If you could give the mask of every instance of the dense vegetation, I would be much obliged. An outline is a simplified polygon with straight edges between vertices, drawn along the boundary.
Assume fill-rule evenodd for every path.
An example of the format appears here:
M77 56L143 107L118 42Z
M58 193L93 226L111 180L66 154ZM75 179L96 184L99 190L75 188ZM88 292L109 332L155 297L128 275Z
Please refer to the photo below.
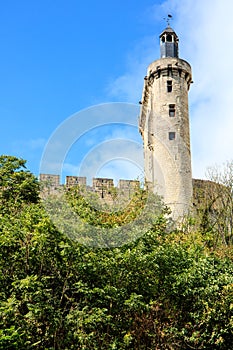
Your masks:
M222 241L220 235L217 243L213 236L217 232L205 229L204 233L198 229L193 218L186 221L179 230L168 229L168 224L164 210L154 216L150 230L132 242L115 248L92 248L71 240L54 226L39 199L39 184L32 174L25 169L25 161L13 157L1 156L0 162L0 349L64 349L68 350L88 349L161 349L232 349L233 339L233 256L231 244ZM126 219L122 212L120 216L111 214L111 225ZM87 208L87 220L93 220L93 213ZM79 210L78 204L71 195L73 205ZM140 206L138 199L133 203ZM98 226L100 217L98 213Z

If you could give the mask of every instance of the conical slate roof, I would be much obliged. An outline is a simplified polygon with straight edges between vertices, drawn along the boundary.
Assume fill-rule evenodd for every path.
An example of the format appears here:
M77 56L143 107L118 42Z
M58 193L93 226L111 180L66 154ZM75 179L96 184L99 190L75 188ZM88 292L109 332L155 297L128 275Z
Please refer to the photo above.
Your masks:
M167 33L174 33L177 37L177 35L173 29L169 26L168 27L164 29L162 33L161 32L160 37L164 34Z

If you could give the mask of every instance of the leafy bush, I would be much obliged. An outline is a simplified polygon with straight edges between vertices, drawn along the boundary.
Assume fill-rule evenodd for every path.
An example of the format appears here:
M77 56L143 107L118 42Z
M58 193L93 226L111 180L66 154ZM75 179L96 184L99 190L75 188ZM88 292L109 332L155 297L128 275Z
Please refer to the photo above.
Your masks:
M87 349L123 349L220 349L227 350L231 349L233 340L233 264L231 256L219 247L217 251L212 251L205 246L204 238L198 233L176 231L172 232L167 229L167 220L163 214L155 215L150 230L140 238L121 247L109 249L89 248L72 241L56 229L43 208L38 198L37 181L28 171L18 169L25 164L12 157L3 157L0 164L1 178L0 196L2 203L0 207L0 297L0 349L64 349L68 350ZM30 191L30 197L23 184L25 180Z

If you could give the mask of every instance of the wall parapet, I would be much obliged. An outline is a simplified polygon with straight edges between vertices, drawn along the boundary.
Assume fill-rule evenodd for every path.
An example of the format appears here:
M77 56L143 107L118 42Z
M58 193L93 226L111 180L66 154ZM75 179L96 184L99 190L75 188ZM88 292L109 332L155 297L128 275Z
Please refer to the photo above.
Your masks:
M52 194L56 194L64 188L68 189L72 187L78 186L81 188L91 192L95 192L101 199L111 200L113 194L116 190L120 194L130 198L136 190L140 188L140 181L136 180L132 180L120 179L117 186L115 188L113 179L109 178L92 178L92 186L87 186L87 177L73 176L66 176L65 184L61 184L60 175L48 174L39 174L39 180L41 184L41 188L42 198Z

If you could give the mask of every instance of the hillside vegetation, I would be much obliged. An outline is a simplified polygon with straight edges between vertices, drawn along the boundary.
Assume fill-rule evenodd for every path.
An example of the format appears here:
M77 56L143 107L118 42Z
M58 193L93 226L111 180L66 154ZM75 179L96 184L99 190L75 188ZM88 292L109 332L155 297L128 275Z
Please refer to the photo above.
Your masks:
M91 350L156 349L160 350L167 349L216 349L231 350L233 342L233 256L231 239L223 239L222 231L218 236L217 225L211 228L211 221L203 228L203 213L198 213L199 217L188 218L175 230L167 218L167 209L159 202L160 210L151 211L144 220L150 220L150 227L143 235L132 237L131 242L117 247L107 248L93 247L82 244L57 229L44 208L39 196L39 182L25 167L25 161L11 156L0 156L0 349L48 349L74 350L83 349ZM66 195L71 207L91 225L116 227L133 220L145 206L145 192L139 191L130 203L130 209L105 214L91 208L74 190Z

